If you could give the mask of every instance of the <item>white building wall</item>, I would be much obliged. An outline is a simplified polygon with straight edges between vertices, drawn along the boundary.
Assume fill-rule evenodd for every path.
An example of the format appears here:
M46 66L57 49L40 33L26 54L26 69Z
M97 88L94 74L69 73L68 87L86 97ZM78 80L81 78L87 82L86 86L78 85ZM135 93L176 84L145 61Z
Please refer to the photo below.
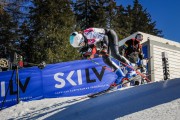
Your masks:
M180 51L175 50L159 46L155 45L153 45L153 56L154 64L154 68L151 69L155 69L154 70L153 74L154 72L155 81L163 80L164 79L163 76L162 59L162 52L166 52L167 54L169 66L170 75L170 79L176 78L180 78Z

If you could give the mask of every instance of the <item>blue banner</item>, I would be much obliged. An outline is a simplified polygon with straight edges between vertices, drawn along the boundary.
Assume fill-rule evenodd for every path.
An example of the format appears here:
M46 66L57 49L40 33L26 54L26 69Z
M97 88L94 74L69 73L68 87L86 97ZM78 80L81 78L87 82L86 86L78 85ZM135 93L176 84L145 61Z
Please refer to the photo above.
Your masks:
M0 72L0 91L1 89L0 99L1 107L8 107L13 105L17 103L17 87L16 76L17 74L19 78L20 100L25 101L35 100L45 98L51 98L60 97L75 96L84 95L86 94L98 92L107 89L109 86L117 77L114 73L102 66L106 66L102 60L102 58L95 58L97 59L89 60L81 60L52 64L47 65L44 69L40 69L36 67L26 68L21 69L17 71L15 69L14 71Z
M85 95L85 94L97 92L108 88L111 83L116 79L116 75L113 72L109 71L103 67L98 65L93 62L95 61L87 60L82 60L78 61L75 61L57 64L48 66L42 71L43 81L43 86L47 86L43 88L44 93L44 97L59 97L70 96ZM101 65L105 65L101 59L94 59L97 63Z
M41 71L36 67L36 68L23 69L11 71L3 72L0 73L0 77L1 87L0 85L1 93L0 101L1 103L1 107L4 107L13 105L17 103L17 88L16 75L18 75L19 79L19 86L20 100L24 101L36 99L40 99L43 98L43 93L42 88L41 90L43 84L42 83ZM18 74L16 73L17 71L18 73Z

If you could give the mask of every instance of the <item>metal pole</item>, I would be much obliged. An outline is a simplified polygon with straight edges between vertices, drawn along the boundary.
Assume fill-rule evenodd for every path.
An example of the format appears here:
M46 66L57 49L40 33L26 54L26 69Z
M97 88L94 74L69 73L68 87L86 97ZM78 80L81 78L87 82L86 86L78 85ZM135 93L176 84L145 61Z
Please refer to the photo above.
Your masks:
M19 76L18 65L16 65L16 77L17 89L17 105L20 101L19 96L20 96L19 91Z

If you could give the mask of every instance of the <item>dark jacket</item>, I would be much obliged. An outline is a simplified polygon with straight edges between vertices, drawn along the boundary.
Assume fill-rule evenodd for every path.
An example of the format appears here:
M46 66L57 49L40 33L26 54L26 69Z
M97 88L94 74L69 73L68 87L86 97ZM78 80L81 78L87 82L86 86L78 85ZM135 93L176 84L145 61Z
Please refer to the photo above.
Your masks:
M139 41L134 38L131 39L126 41L123 47L124 51L125 52L123 52L125 57L129 60L131 61L129 62L136 63L139 57L140 60L144 59L143 58L142 46Z

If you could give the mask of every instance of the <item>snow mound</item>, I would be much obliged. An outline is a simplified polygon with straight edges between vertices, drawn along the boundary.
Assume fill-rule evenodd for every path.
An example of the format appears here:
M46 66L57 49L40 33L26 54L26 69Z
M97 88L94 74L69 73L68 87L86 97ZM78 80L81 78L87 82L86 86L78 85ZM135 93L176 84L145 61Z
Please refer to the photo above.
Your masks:
M76 97L60 98L37 100L38 101L22 102L15 106L5 109L0 112L1 120L12 119L32 119L45 120L43 119L50 120L111 120L115 119L126 120L161 120L176 120L180 119L180 92L179 94L180 86L180 79L173 79L175 80L170 80L152 83L138 86L125 89L121 89L101 96L94 98L90 99L86 97Z

